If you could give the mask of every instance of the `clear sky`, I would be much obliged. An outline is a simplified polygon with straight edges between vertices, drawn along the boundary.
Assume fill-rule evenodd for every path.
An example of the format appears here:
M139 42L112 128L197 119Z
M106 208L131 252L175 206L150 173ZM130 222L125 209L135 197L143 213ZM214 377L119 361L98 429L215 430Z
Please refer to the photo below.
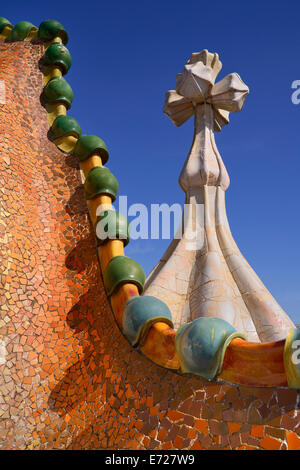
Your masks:
M300 189L300 105L291 104L292 82L300 79L300 42L299 25L300 1L220 1L170 0L98 1L88 0L80 2L73 1L49 2L15 0L11 2L2 2L0 15L9 19L13 24L26 19L37 26L45 19L56 19L64 25L70 36L68 46L74 63L66 77L73 89L75 97L69 114L78 119L84 134L97 134L107 143L110 153L109 168L119 180L120 194L128 196L129 203L183 203L184 194L178 185L178 177L192 141L193 127L192 119L177 129L162 112L165 92L175 86L175 77L191 54L205 48L218 54L224 66L217 79L236 71L251 89L243 111L231 115L231 123L216 136L217 144L231 178L231 184L227 192L227 210L232 231L239 248L281 305L296 322L300 324L300 248L299 244L300 222L299 211ZM168 240L140 240L131 242L126 249L126 254L139 261L147 274L152 268L169 244Z

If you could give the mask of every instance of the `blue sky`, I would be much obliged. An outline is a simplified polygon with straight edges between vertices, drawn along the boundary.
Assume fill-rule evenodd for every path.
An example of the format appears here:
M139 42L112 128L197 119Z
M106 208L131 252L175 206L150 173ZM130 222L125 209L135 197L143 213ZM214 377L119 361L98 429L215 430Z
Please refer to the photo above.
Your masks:
M213 1L127 1L41 2L15 0L1 4L1 14L14 24L21 20L28 20L38 26L43 19L56 19L64 25L70 36L68 46L74 63L66 77L73 89L75 97L69 114L78 119L84 134L97 134L108 144L111 158L107 165L119 180L121 195L128 195L128 203L183 203L184 194L178 185L178 177L192 141L193 127L192 119L177 129L162 112L165 92L175 86L175 75L180 72L191 53L205 49L218 53L224 66L217 79L236 71L251 89L243 111L231 116L231 123L216 136L217 144L231 178L231 184L227 192L227 211L233 235L242 252L281 305L296 322L300 324L300 253L299 240L300 224L299 209L300 183L300 105L291 104L292 82L300 78L300 46L299 23L300 5L298 1ZM148 274L170 243L166 240L131 241L125 253L139 261Z

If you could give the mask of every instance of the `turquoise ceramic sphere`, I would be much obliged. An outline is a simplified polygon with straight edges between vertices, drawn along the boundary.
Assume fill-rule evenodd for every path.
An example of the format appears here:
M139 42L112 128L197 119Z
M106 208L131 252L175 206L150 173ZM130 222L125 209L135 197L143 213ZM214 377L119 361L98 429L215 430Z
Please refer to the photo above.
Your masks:
M168 307L164 302L157 298L152 296L138 296L128 299L124 306L122 320L122 324L123 332L132 345L134 346L140 343L153 323L160 322L164 322L173 328L173 325L171 313Z
M176 334L175 341L176 348L181 364L181 368L184 373L191 373L205 378L212 381L220 371L222 366L226 349L231 340L235 337L246 338L241 334L237 333L233 326L224 320L219 318L209 317L203 317L195 320L180 327Z

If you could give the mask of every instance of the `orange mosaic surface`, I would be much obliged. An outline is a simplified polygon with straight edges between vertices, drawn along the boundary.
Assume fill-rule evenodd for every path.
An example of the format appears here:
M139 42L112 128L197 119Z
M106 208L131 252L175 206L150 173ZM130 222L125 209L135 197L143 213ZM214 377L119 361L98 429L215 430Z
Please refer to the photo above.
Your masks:
M185 377L155 365L131 347L118 328L104 291L97 255L96 243L89 217L76 158L62 153L47 137L49 127L45 111L39 102L44 80L37 64L43 54L43 46L26 42L6 43L0 41L0 79L6 82L6 105L0 105L0 250L1 254L0 275L1 282L0 299L1 313L0 328L0 444L2 449L274 449L300 449L300 393L286 388L256 388L209 382L197 378Z

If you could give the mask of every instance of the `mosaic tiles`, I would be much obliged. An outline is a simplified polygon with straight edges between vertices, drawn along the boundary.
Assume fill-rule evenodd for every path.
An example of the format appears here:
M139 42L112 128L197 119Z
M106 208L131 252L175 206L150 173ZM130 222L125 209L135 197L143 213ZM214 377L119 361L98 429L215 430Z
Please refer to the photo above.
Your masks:
M212 384L202 379L184 377L153 364L131 346L121 333L113 317L104 289L97 256L96 239L90 221L79 170L78 158L61 153L48 138L49 123L40 99L43 87L43 77L38 66L44 51L43 45L26 42L5 43L0 41L0 80L6 84L6 104L0 106L0 247L1 253L0 332L0 445L2 449L285 449L300 449L299 392L282 388L252 388L221 383Z

